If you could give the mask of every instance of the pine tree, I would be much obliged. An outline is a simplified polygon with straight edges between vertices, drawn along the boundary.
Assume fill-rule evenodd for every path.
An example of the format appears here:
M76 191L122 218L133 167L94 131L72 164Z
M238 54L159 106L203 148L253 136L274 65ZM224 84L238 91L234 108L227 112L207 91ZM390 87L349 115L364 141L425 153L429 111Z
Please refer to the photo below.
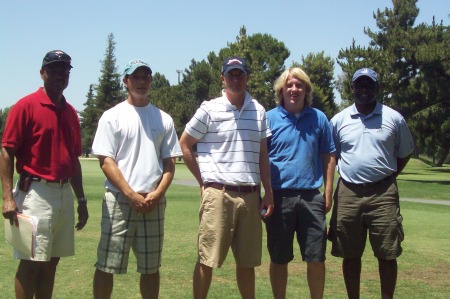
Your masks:
M105 59L102 62L101 75L97 85L90 85L89 90L86 96L87 98L86 102L84 103L85 109L80 112L82 136L83 151L86 155L90 152L92 143L97 127L98 122L103 112L108 109L111 108L124 99L125 95L122 84L120 79L120 75L117 71L115 53L114 55L115 46L114 37L112 33L108 35L108 44L105 55Z

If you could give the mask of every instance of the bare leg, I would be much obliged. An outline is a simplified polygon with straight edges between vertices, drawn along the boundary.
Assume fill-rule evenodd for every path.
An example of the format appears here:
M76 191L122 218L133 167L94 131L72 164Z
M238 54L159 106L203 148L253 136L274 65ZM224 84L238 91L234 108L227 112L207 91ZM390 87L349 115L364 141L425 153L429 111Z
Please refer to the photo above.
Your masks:
M160 279L160 275L159 270L157 273L151 274L141 274L140 279L140 289L141 295L143 299L155 299L159 297Z
M255 273L254 268L249 268L241 267L237 265L236 268L236 277L239 290L242 298L245 299L254 299L255 297Z
M15 291L17 299L24 299L33 298L37 288L37 282L39 274L40 262L35 262L27 260L20 260L20 262L16 273L15 280Z
M197 262L197 263L194 270L193 279L193 291L194 299L202 299L206 298L210 287L212 276L212 268L210 267Z
M278 264L271 262L270 267L270 278L274 299L283 299L286 297L286 293L288 274L288 264Z
M355 258L343 258L343 273L347 292L349 299L355 299L359 298L360 288L361 265L361 259Z
M397 259L392 260L388 260L378 259L379 267L379 271L381 286L381 295L383 299L393 298L394 293L396 285L398 268L397 267Z
M113 274L104 272L100 270L96 269L94 276L93 287L93 289L94 299L109 299L111 296L113 288Z
M33 298L34 294L36 299L48 299L52 297L53 292L56 269L59 262L60 258L54 257L48 262L40 262L25 260L21 260L15 278L15 284L16 298Z
M307 262L307 275L308 283L310 291L310 295L312 299L323 298L324 289L325 281L325 262Z

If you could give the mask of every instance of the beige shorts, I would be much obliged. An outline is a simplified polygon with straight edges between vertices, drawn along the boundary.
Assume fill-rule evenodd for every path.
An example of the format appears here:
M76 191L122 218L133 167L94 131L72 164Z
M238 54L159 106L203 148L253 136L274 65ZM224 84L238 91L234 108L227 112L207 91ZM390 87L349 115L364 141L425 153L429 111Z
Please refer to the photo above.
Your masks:
M249 193L231 192L215 189L210 187L205 189L202 195L202 200L199 215L200 221L198 241L198 246L199 262L210 267L217 268L221 267L227 255L229 248L231 247L237 265L250 268L261 265L262 247L262 229L261 218L259 214L260 194L256 192Z
M75 223L74 210L74 204L71 185L68 183L61 186L57 183L46 183L33 181L28 192L18 190L17 185L14 192L14 196L19 212L30 216L34 216L38 218L38 224L36 234L36 240L34 250L35 254L34 258L25 255L14 249L14 257L20 259L39 261L50 261L51 257L62 257L74 255L74 227Z

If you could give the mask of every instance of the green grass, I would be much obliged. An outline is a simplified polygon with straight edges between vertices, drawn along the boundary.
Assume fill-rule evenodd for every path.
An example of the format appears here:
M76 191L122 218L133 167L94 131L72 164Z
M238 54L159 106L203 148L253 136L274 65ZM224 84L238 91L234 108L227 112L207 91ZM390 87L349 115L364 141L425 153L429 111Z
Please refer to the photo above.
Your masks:
M402 202L401 207L404 218L405 240L403 244L404 253L399 259L399 272L396 293L396 298L445 298L450 292L450 227L449 222L450 206ZM196 246L198 222L199 190L197 186L184 186L173 184L167 194L168 202L166 216L165 239L161 272L161 298L192 298L192 273L196 258ZM90 218L86 227L81 231L76 232L76 256L62 259L58 268L55 286L54 299L77 299L92 298L92 280L96 258L96 248L100 233L101 204L104 178L96 160L82 160L85 191L89 200ZM398 178L402 197L449 199L448 186L450 179L448 165L436 171L418 160L411 160L404 174ZM209 298L240 298L235 282L234 263L231 251L222 269L215 269ZM18 262L12 258L12 250L8 244L0 242L0 260L2 264L0 268L0 298L14 298L13 281ZM379 298L379 281L376 261L368 245L363 260L361 291L362 298ZM287 298L310 298L306 278L306 266L297 255L289 267L290 272ZM131 255L128 274L115 276L113 298L140 298L138 287L139 275L135 272L136 266L133 255ZM345 288L341 272L341 260L327 254L327 274L325 292L325 298L346 298ZM268 273L269 261L267 250L263 247L263 264L256 269L257 298L272 298ZM187 180L193 178L183 164L177 164L176 180ZM0 226L0 236L4 237L3 226ZM328 252L331 246L328 242Z

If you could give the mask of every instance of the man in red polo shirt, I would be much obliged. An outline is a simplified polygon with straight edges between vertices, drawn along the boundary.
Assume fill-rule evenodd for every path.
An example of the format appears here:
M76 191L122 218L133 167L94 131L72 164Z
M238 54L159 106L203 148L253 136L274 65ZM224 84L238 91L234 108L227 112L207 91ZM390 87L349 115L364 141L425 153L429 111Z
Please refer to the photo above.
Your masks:
M74 210L72 187L78 199L78 222L75 226L79 231L85 226L88 218L87 201L84 195L81 167L78 158L81 154L80 126L76 110L66 102L63 92L68 85L71 67L71 57L58 49L45 54L40 72L44 85L35 92L19 100L10 111L3 135L0 162L3 197L2 213L5 218L10 220L11 225L18 225L17 213L36 217L38 221L33 257L14 249L14 256L20 260L15 279L16 298L52 298L56 269L60 257L74 255ZM14 189L13 187L14 158L16 159L16 169L20 177Z

